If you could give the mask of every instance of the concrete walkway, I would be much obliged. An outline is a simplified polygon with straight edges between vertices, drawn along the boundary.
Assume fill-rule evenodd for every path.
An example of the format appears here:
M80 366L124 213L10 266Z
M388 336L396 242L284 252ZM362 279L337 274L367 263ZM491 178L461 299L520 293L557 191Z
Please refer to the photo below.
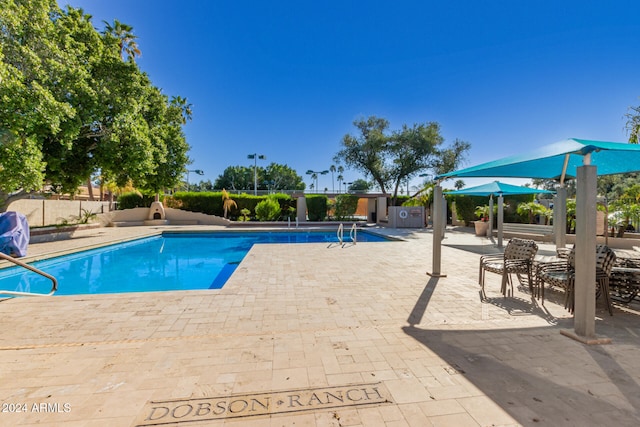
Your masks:
M534 426L640 425L640 304L616 305L612 317L598 300L596 333L613 339L612 345L587 346L560 335L560 329L572 329L572 317L563 309L561 293L547 290L544 307L522 287L512 298L501 297L499 275L487 274L487 300L481 302L477 280L479 255L496 251L492 243L465 230L448 232L442 246L442 279L424 274L431 269L432 234L425 230L416 231L379 229L375 231L403 237L405 241L327 247L323 244L255 245L222 290L5 299L0 302L0 402L0 426L103 426L164 425L183 426ZM169 229L133 227L87 230L66 241L31 245L30 257ZM553 254L553 246L540 244L540 253Z

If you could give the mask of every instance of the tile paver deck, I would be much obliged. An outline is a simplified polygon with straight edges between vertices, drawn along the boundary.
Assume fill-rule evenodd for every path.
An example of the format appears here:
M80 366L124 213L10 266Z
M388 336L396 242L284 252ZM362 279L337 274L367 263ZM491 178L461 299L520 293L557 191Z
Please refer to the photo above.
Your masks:
M429 231L381 230L386 233L404 235L405 242L363 243L343 248L312 244L254 246L222 290L21 298L0 301L0 402L0 425L130 426L169 422L173 425L254 426L455 426L523 425L574 426L595 425L635 426L640 424L640 307L616 305L611 318L598 300L596 332L613 339L612 345L586 346L558 333L573 326L571 316L562 308L560 294L548 292L543 307L523 289L517 289L513 298L502 298L498 275L487 274L487 300L481 302L477 280L479 255L494 250L491 242L464 232L448 232L442 252L444 278L429 278L432 236ZM158 228L137 227L89 230L68 241L30 245L30 256L137 235L158 232ZM350 405L327 406L332 392ZM258 415L261 403L269 402L269 413ZM26 404L26 412L17 412L13 404ZM387 402L359 405L378 397ZM542 251L553 251L552 245L540 245Z

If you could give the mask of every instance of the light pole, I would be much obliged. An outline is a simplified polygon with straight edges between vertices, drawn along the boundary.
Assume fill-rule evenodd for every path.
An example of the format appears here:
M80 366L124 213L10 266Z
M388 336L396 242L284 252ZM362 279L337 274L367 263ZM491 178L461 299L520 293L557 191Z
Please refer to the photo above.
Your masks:
M307 175L311 175L315 174L316 188L316 192L318 192L318 175L325 175L329 173L329 170L319 171L307 170L306 173Z
M196 170L187 170L187 191L190 191L190 187L189 176L190 172L193 172L200 176L204 175L204 173L203 171L199 169L194 169Z
M261 154L253 153L255 154L251 154L247 155L248 160L249 159L254 159L254 195L257 195L257 159L261 159L262 160L266 159L266 156Z

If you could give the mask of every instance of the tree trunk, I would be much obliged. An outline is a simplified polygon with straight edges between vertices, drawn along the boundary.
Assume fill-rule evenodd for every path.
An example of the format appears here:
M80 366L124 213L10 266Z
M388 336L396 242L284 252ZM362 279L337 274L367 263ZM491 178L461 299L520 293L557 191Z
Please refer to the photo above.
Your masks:
M93 186L92 187L91 177L89 177L87 181L87 187L89 198L90 201L94 201Z
M4 213L11 203L16 200L22 199L27 197L30 193L25 192L21 190L20 192L10 195L6 193L0 191L0 213Z

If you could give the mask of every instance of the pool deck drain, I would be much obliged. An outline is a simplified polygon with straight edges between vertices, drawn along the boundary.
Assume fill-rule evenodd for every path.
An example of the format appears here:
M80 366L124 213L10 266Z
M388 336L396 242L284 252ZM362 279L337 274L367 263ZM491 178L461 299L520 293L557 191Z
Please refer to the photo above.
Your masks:
M607 346L587 346L561 335L560 331L573 328L572 318L563 308L563 294L550 291L543 307L523 289L516 289L513 299L500 296L500 277L487 277L487 300L480 301L476 270L481 253L496 252L492 242L465 232L448 232L442 247L442 278L429 278L432 236L427 230L380 230L406 239L402 242L358 244L345 250L328 249L324 244L264 245L253 247L222 289L216 290L7 299L0 302L0 378L0 426L61 425L75 427L144 425L172 415L192 420L172 424L192 426L216 425L261 427L290 426L447 426L640 425L640 305L615 305L612 317L598 300L596 332L613 340ZM157 232L162 226L88 230L67 241L31 245L29 254L34 255ZM324 407L331 395L347 386L375 384L385 401L365 405ZM243 413L262 408L276 409L280 406L308 407L312 410L271 412L255 416L204 421L192 418L209 410ZM552 253L553 246L540 243L540 249ZM270 396L268 406L259 396Z

